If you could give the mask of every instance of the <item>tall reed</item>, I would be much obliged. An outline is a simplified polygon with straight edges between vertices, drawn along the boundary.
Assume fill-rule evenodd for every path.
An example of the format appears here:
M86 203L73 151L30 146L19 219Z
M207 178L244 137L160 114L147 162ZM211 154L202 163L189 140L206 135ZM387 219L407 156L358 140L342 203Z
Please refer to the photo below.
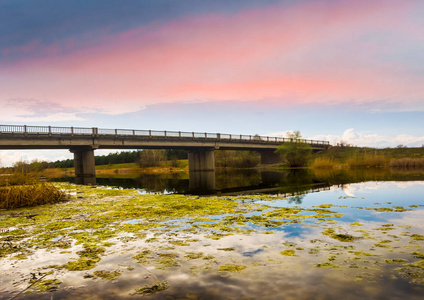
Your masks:
M347 160L346 163L349 167L353 168L374 167L383 167L388 166L390 162L390 158L384 155L373 153L364 153L362 154L357 154Z
M336 166L336 165L333 159L325 157L318 157L312 162L311 167L314 168L332 168Z
M23 173L13 173L15 174L0 176L0 209L8 209L31 206L53 203L63 200L68 199L67 194L50 183L44 182L40 182L27 174Z
M398 159L392 159L390 162L389 166L393 168L418 169L424 169L424 158L402 158Z

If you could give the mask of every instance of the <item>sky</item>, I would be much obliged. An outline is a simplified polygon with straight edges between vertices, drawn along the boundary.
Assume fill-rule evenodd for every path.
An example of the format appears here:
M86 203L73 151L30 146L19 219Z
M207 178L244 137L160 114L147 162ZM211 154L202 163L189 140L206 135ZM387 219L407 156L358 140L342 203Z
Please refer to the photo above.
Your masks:
M369 147L423 146L424 139L424 0L203 0L73 0L0 0L0 125L13 124L211 132L283 136L289 131L299 130L305 138L329 140L333 145L340 142ZM49 160L73 158L68 151L0 151L0 165L10 164L16 160L44 159Z

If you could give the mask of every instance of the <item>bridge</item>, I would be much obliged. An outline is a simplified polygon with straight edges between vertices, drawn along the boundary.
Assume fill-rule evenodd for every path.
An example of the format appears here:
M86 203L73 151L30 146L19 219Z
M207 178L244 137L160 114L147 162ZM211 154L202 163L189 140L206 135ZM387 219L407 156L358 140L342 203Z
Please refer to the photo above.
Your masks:
M89 184L95 184L95 174L94 153L95 149L185 149L188 153L190 182L199 182L198 186L211 181L215 171L214 150L248 150L260 152L262 164L270 164L279 162L279 156L274 153L278 145L288 142L300 142L309 144L315 152L329 148L329 141L298 139L294 140L289 138L263 136L255 135L240 135L216 133L169 131L117 129L70 127L37 126L15 125L0 125L0 150L56 149L68 149L74 154L75 176L76 183ZM200 173L210 172L207 175L200 175Z

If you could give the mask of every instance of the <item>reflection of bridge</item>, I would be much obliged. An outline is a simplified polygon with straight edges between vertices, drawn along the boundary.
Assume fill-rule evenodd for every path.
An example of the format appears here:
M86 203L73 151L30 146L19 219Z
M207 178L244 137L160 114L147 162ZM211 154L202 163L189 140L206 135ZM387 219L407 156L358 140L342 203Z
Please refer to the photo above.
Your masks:
M314 150L322 150L329 147L329 142L313 140L295 140L286 138L251 135L235 135L231 134L144 130L112 129L69 127L35 126L17 125L0 125L0 150L15 149L69 149L74 155L76 183L95 184L94 149L183 149L188 152L190 177L196 186L205 184L212 187L211 181L215 175L201 176L192 172L214 172L215 168L214 159L214 150L250 150L259 152L261 156L261 164L268 164L277 163L279 158L274 152L278 145L287 142L302 142L311 145Z

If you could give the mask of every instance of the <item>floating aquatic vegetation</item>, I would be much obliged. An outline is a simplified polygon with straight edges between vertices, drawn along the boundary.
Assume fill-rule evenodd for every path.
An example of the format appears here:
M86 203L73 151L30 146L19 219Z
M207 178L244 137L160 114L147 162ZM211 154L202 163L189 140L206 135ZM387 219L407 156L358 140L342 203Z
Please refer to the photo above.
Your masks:
M326 263L320 263L315 265L316 267L321 268L339 268L339 266L332 263L324 262Z
M217 248L217 250L226 251L234 251L237 249L234 247L228 247L226 248Z
M279 252L283 255L288 256L297 256L295 250L286 250Z
M390 264L399 263L403 263L408 262L408 260L399 258L395 258L393 259L386 259L385 262Z
M93 274L94 277L98 277L103 279L112 280L116 278L121 275L121 274L122 273L117 270L113 271L97 270L98 271L94 271Z
M49 279L43 280L33 279L28 282L33 285L30 287L37 292L45 293L43 292L52 292L56 291L61 283L62 282L57 279Z
M185 256L186 258L191 259L198 259L202 258L205 259L204 253L200 252L188 252Z
M322 232L323 235L326 235L334 239L338 240L342 242L352 242L356 240L358 238L348 234L344 234L336 233L334 229L330 228Z
M219 267L218 271L223 272L239 272L245 269L246 267L246 266L234 264L227 264Z
M144 295L148 295L152 294L165 290L169 288L169 285L167 281L162 281L154 284L142 287L136 290L136 294Z

